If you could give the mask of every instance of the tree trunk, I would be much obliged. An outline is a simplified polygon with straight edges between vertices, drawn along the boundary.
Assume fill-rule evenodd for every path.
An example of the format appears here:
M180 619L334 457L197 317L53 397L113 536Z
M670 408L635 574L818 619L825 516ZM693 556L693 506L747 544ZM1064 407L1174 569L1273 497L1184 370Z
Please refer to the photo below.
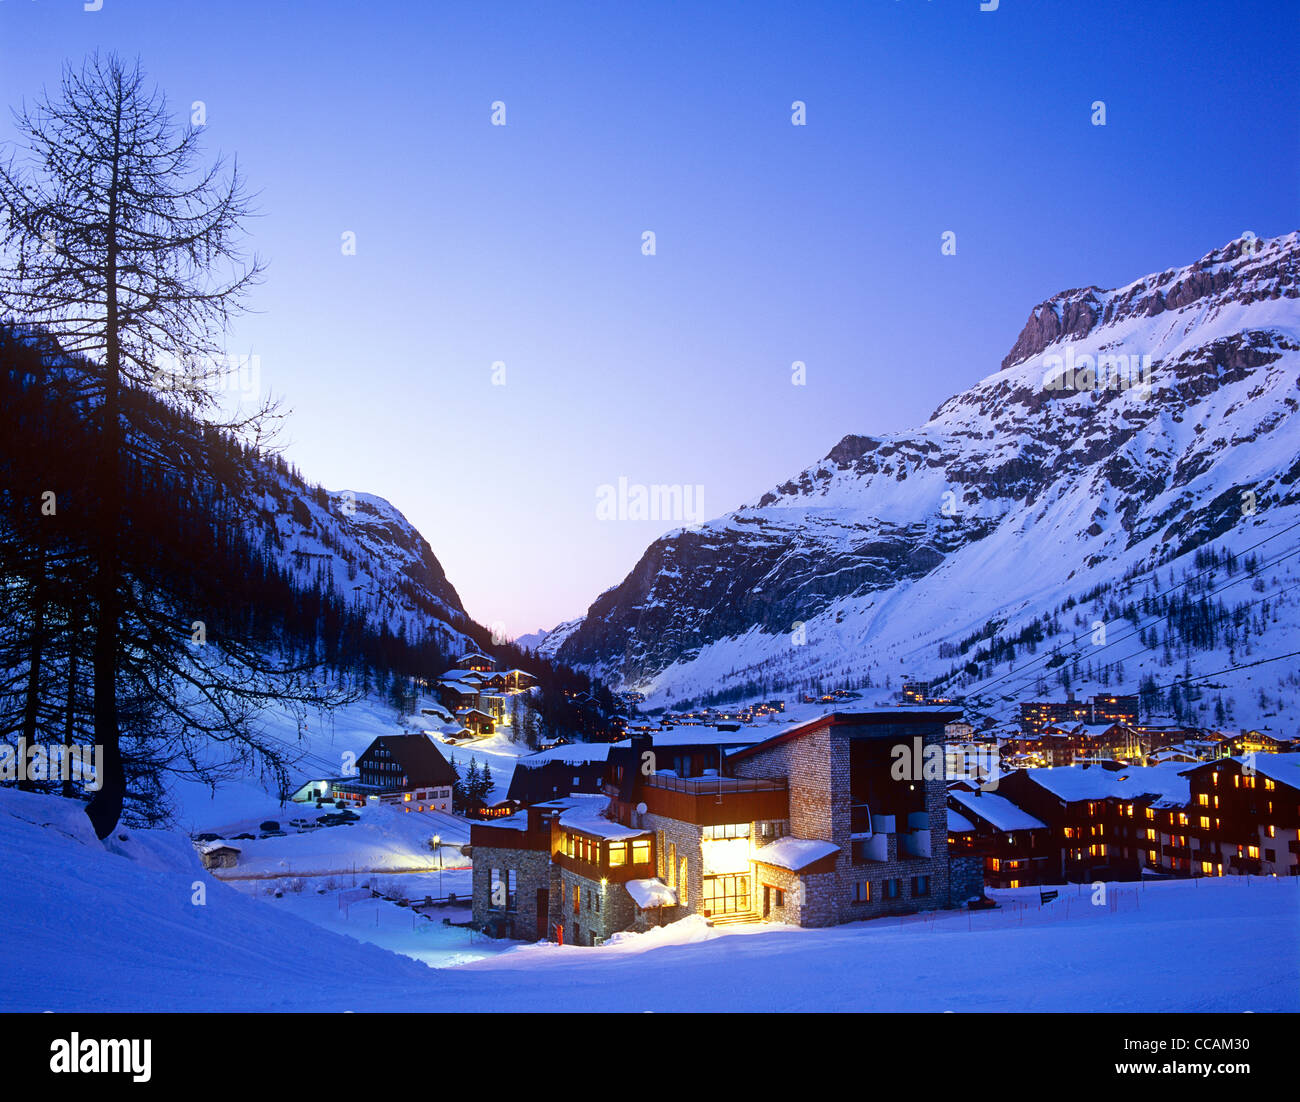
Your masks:
M70 749L73 744L75 711L74 713L77 663L77 655L74 644L70 651L65 726L63 743L65 748L64 762L70 762ZM65 765L65 771L61 795L66 798L71 798L75 795L70 766Z
M38 526L37 551L32 593L31 633L28 657L28 682L26 691L22 732L23 744L25 751L37 744L37 727L45 625L45 542ZM18 785L20 789L32 790L36 787L27 777L23 768Z
M105 386L99 469L100 481L96 575L94 582L96 617L93 653L93 719L96 741L102 748L100 786L85 809L99 838L106 838L119 821L125 794L125 778L119 743L119 722L116 697L119 621L119 534L121 507L121 477L122 431L119 411L121 376L117 282L118 253L117 232L122 90L119 82L112 177L108 195L105 336Z

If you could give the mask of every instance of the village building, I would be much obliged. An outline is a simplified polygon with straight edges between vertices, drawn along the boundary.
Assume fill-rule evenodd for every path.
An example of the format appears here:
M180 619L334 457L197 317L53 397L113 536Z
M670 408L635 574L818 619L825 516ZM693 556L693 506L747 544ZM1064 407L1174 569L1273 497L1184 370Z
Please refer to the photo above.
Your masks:
M1192 767L1186 773L1190 786L1190 802L1185 834L1189 841L1185 857L1196 875L1245 874L1291 876L1300 875L1300 754L1249 754Z
M397 806L408 812L451 811L454 772L428 733L379 735L356 761L356 775L308 781L291 797L298 802L327 799L363 807L368 801Z
M1043 871L1044 883L1138 879L1144 866L1186 873L1187 863L1160 864L1161 853L1171 857L1187 847L1185 836L1179 842L1177 833L1185 828L1189 789L1185 763L1173 762L1147 767L1110 762L1089 765L1012 771L1000 778L998 794L1046 825L1049 831L1049 868ZM1160 826L1164 817L1174 842L1162 842Z
M222 841L212 841L198 845L197 848L202 865L205 869L228 868L236 867L241 850L239 848Z
M1058 864L1052 847L1051 832L1046 824L1018 807L1004 796L982 790L978 786L956 785L948 791L950 845L955 846L960 853L977 856L982 862L985 887L1011 888L1057 882L1050 878ZM951 818L955 812L959 821L968 824L966 829L955 829Z
M1095 695L1087 702L1076 700L1071 692L1066 701L1042 701L1024 702L1020 704L1021 729L1027 734L1039 734L1049 725L1072 725L1078 723L1103 726L1115 723L1136 724L1138 715L1138 696Z
M732 748L713 746L663 746L643 735L610 749L605 760L603 795L574 795L534 805L505 823L474 827L474 920L481 929L513 929L540 938L543 891L550 937L570 943L597 944L618 930L643 929L697 913L716 923L766 920L813 926L949 906L982 894L982 865L976 856L948 859L948 808L942 772L896 777L894 747L936 747L942 757L943 727L956 713L890 710L826 715L768 738ZM515 902L515 913L495 911L492 899Z
M491 714L476 707L457 711L456 716L457 722L475 736L484 736L493 734L495 730L495 720Z

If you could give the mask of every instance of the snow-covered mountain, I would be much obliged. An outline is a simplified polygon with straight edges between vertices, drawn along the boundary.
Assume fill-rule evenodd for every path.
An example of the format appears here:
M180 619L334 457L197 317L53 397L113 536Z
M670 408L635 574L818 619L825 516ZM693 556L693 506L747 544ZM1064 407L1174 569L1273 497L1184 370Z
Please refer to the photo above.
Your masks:
M291 569L297 582L305 588L320 583L363 611L373 627L384 625L395 634L415 641L431 631L446 653L455 655L481 646L467 633L475 627L426 539L394 506L381 497L356 491L319 491L282 472L267 473L252 498L257 538L274 549L279 562Z
M517 646L535 653L548 660L554 660L558 649L583 621L582 617L563 622L550 630L541 630L518 637L513 641Z
M258 449L167 404L167 394L132 390L126 399L126 435L130 452L147 469L185 493L189 508L240 526L253 554L284 575L296 591L334 596L348 613L364 619L367 631L391 634L412 644L434 643L446 655L479 648L490 633L472 621L427 540L391 503L374 495L347 490L331 492L308 482L276 452ZM88 431L91 403L82 397L97 368L63 352L55 338L32 326L0 323L0 380L11 436L0 449L0 466L9 467L44 442L40 426L64 417L74 435ZM160 558L151 570L185 572L189 561ZM148 501L134 501L130 507L146 514ZM64 473L72 485L77 472ZM8 519L0 516L0 533Z
M557 650L560 660L649 693L651 703L826 685L882 685L903 675L945 678L947 691L972 693L995 676L1004 695L1043 689L1043 664L1021 676L1031 649L1096 647L1068 669L1079 687L1135 692L1143 674L1161 683L1300 648L1293 557L1215 595L1207 591L1232 580L1225 567L1190 555L1198 548L1251 553L1265 566L1300 543L1300 459L1300 233L1271 239L1240 238L1185 267L1166 270L1113 290L1089 287L1065 291L1036 306L1000 369L946 402L916 432L846 436L820 461L758 499L695 530L675 531L654 542L623 583L599 597ZM1247 611L1224 613L1236 628L1203 647L1166 640L1169 625L1150 627L1142 601L1204 568L1211 574L1178 591ZM1294 662L1275 662L1212 681L1240 722L1257 722L1277 710L1271 694L1300 694Z

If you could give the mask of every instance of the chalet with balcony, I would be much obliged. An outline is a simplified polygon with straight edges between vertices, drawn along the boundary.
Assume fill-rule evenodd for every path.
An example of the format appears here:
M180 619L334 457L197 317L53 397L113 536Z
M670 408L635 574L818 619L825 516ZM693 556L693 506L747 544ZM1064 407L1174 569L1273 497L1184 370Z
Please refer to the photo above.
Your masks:
M359 805L372 801L399 806L409 812L441 811L452 812L452 788L456 775L427 733L378 736L356 762L357 775L323 782L332 798Z
M1143 866L1177 872L1187 872L1190 854L1186 832L1188 792L1185 763L1170 762L1148 767L1106 762L1099 764L1014 771L1000 779L998 794L1046 825L1049 831L1049 867L1043 874L1046 883L1137 879Z
M1260 752L1203 764L1189 768L1190 802L1186 832L1192 844L1188 857L1193 875L1239 874L1300 876L1300 753L1271 754Z

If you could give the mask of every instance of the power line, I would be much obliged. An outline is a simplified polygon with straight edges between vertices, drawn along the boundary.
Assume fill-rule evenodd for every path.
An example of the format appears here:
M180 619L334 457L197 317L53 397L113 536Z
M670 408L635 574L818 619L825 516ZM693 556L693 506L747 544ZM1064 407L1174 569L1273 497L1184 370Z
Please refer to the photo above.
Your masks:
M983 695L997 685L1019 674L1020 679L1018 683L1023 683L1029 674L1040 664L1059 654L1061 645L1059 643L1053 650L1035 658L991 680L987 680L977 685L972 695ZM1300 547L1296 547L1265 563L1257 565L1253 571L1244 570L1239 577L1235 577L1202 595L1205 598L1213 597L1234 585L1241 583L1261 571L1272 568L1282 561L1300 553ZM1136 625L1134 630L1125 635L1098 646L1088 653L1089 657L1142 633L1148 627L1168 619L1172 613L1161 615L1154 615ZM1193 581L1216 568L1211 568L1170 588L1167 593L1183 588ZM1080 657L1086 652L1082 648L1065 657L1066 661ZM1065 646L1072 646L1079 642L1080 636L1076 635L1071 637ZM1244 607L1249 607L1271 598L1267 596L1248 603ZM1286 587L1269 596L1275 596L1294 587ZM1151 649L1148 645L1145 649Z

